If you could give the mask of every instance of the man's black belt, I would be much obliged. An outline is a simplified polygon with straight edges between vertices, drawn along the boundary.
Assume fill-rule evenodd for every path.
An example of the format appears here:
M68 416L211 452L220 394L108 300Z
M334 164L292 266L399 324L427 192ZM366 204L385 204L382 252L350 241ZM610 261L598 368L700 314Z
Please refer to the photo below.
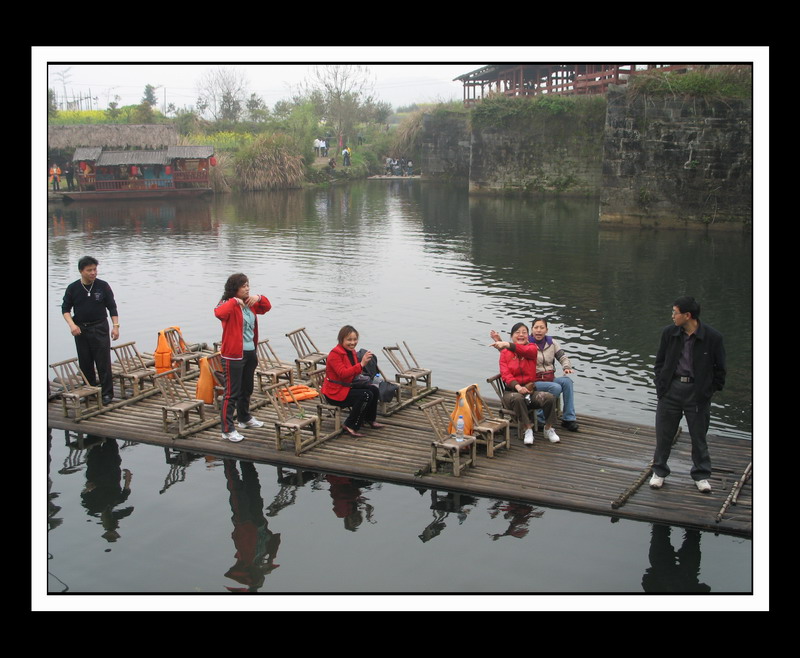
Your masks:
M81 327L87 327L99 324L100 323L107 322L107 321L104 317L103 319L87 322L77 322L76 324Z
M683 383L694 383L694 377L688 376L682 376L676 375L675 374L674 379L678 380Z

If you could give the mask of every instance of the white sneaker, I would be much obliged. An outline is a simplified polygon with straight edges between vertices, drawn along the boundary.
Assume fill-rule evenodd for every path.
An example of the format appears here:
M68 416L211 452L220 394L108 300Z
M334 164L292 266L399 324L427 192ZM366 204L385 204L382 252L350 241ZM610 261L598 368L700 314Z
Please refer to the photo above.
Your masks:
M534 442L534 437L532 429L531 430L530 428L525 431L523 441L525 445L532 445Z
M232 442L240 442L245 438L235 430L228 433L222 433L222 440L228 440Z
M654 489L659 489L663 486L665 478L658 476L654 471L649 483L650 487Z
M239 421L238 426L239 428L256 427L261 427L265 424L254 417L251 417L249 420L243 423Z
M549 429L544 429L544 436L552 443L556 443L561 440L552 427Z
M706 479L700 480L695 483L699 491L703 493L710 493L712 489L710 483Z

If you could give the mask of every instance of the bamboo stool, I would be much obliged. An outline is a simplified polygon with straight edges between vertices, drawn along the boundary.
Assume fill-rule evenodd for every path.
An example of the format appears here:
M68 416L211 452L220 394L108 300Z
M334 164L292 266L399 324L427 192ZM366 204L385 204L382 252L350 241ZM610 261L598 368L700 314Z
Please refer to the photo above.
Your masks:
M464 470L468 467L475 467L477 456L477 442L474 436L465 435L463 441L458 441L453 437L447 438L441 441L437 439L431 442L431 472L436 474L438 462L452 463L453 475L459 477ZM466 455L462 455L462 448L468 448Z

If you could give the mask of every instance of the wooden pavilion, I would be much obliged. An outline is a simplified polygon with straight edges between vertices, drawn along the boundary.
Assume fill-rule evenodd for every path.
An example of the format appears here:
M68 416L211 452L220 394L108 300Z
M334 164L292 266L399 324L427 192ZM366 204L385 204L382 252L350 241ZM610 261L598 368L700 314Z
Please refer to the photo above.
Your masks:
M501 94L507 96L533 96L547 94L573 95L588 94L604 94L609 85L624 84L630 76L654 69L665 71L685 71L694 65L626 64L571 64L544 64L491 64L464 74L453 80L463 82L463 101L467 105L480 101L490 94Z

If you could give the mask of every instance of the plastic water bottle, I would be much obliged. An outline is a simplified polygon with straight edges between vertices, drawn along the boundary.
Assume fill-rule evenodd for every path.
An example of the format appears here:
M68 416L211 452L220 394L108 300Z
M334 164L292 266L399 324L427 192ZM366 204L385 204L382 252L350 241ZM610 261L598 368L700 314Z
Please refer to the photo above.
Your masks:
M462 415L459 415L456 426L456 441L460 442L464 440L464 420Z
M377 372L372 381L372 385L375 386L379 388L381 383L382 379L380 372Z

